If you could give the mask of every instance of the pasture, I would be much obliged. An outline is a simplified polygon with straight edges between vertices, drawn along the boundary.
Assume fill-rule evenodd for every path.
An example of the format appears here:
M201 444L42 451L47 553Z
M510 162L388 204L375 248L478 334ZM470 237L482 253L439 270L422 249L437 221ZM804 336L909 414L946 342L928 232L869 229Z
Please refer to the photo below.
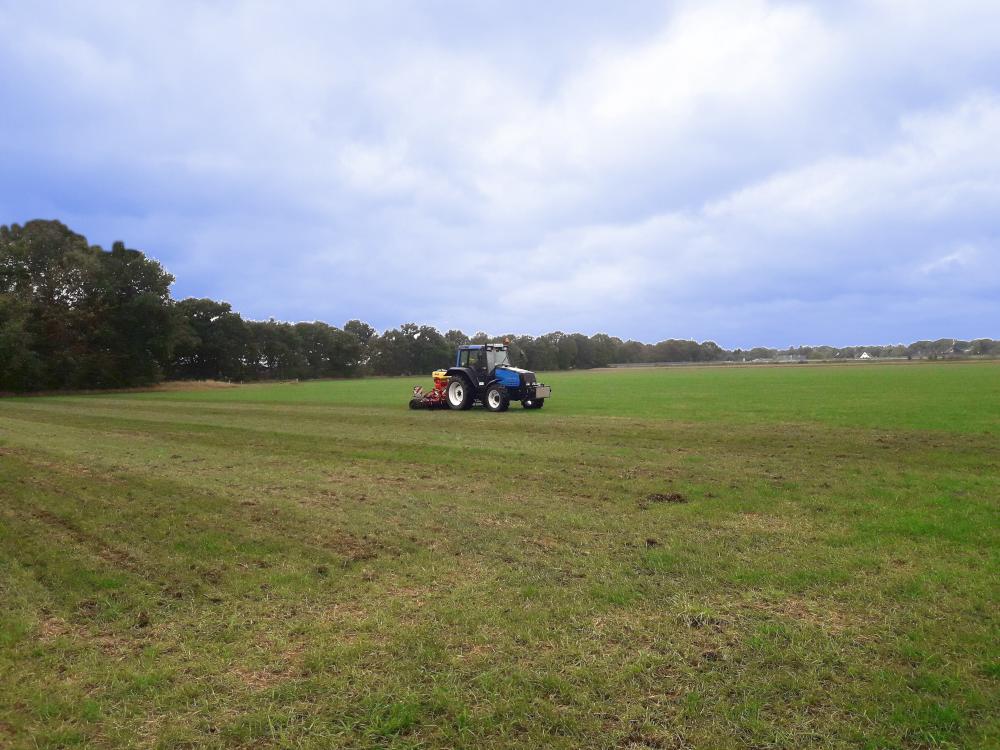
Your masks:
M634 748L988 748L1000 745L1000 522L1000 364L977 363L664 369L546 374L554 395L541 411L414 412L406 408L411 386L430 377L260 385L202 390L0 399L0 747Z

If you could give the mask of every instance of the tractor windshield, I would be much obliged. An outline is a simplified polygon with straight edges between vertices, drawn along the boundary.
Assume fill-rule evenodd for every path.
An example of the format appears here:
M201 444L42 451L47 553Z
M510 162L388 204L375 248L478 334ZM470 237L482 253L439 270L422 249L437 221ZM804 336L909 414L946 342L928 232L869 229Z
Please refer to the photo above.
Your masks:
M492 367L511 367L507 349L499 349L497 350L492 350L488 352L489 356L492 361Z

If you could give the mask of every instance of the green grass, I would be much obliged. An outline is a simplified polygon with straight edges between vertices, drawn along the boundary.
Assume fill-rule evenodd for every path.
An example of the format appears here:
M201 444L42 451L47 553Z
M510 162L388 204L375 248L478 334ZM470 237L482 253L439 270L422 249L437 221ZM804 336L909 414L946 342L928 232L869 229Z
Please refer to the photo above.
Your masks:
M1000 744L1000 575L1000 365L984 364L691 368L545 375L555 395L541 412L412 412L404 407L416 378L264 385L228 389L0 400L0 747L155 747L592 748L992 748ZM655 501L675 492L686 502Z

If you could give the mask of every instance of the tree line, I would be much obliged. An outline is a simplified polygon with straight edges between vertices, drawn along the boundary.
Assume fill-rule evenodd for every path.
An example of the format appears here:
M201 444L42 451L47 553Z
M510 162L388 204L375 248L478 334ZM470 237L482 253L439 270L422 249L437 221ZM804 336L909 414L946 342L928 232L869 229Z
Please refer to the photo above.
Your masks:
M408 323L381 333L362 320L351 320L339 328L320 321L295 323L246 320L226 302L191 298L174 301L169 294L174 278L156 261L116 241L108 252L57 221L37 221L0 227L0 391L124 388L149 385L164 379L206 379L236 381L425 374L452 361L457 345L509 339L513 362L536 371L594 368L617 364L742 361L779 358L818 359L854 358L862 348L804 347L781 350L763 348L726 350L714 343L671 339L651 344L599 334L553 332L538 337L478 332L470 337L458 329L441 332L431 326ZM968 342L945 339L897 346L863 348L872 357L1000 356L1000 342L984 339Z

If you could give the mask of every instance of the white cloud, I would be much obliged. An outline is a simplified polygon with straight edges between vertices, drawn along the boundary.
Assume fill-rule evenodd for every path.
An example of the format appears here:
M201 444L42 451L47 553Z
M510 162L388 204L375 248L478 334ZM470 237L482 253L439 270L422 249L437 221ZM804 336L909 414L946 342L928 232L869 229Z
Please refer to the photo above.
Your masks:
M631 297L642 310L652 311L666 298L694 305L724 297L735 303L767 294L776 301L799 296L803 279L816 289L874 290L878 285L905 294L916 270L922 275L975 269L975 285L1000 290L1000 254L995 247L965 243L927 262L927 253L936 251L921 236L977 234L977 228L962 226L967 215L990 218L994 207L1000 205L1000 154L993 145L1000 142L1000 101L977 96L954 110L912 117L900 124L898 142L869 157L840 157L786 171L690 212L670 212L639 222L591 227L566 234L557 243L543 242L536 253L550 264L567 263L570 271L560 275L558 303L582 318L596 293L614 304ZM550 305L558 286L545 279L522 284L513 298L527 307ZM996 232L996 222L985 231Z
M927 276L956 271L969 267L978 259L980 252L978 248L972 245L964 245L935 259L918 266L917 271L921 274Z

